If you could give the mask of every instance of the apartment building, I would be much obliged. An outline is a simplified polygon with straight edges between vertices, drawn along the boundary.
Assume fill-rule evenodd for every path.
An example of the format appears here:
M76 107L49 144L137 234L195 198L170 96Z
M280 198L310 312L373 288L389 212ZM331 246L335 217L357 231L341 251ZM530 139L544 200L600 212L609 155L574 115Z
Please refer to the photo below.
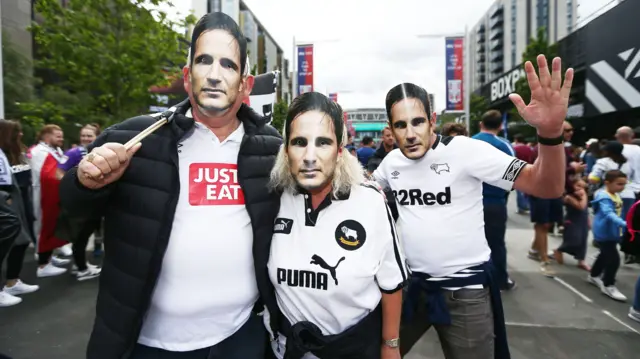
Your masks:
M497 0L470 31L468 40L471 90L475 90L490 82L521 63L522 55L532 37L536 36L538 28L544 27L550 42L554 43L570 34L576 28L578 0Z

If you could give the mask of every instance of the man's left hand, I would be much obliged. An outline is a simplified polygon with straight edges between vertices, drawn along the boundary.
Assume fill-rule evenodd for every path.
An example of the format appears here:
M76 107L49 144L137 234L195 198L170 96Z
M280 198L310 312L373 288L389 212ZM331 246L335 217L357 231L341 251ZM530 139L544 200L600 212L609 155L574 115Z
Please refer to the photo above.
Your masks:
M383 344L381 350L381 359L401 359L400 351L399 348L392 348Z
M521 117L525 120L532 126L536 128L539 135L546 138L557 138L563 134L563 123L566 117L569 99L572 83L574 76L574 70L570 67L566 72L563 85L561 70L561 59L558 57L554 58L552 64L552 73L549 72L547 61L544 55L539 55L537 58L540 76L536 75L535 69L532 63L528 60L525 64L525 71L527 75L528 84L531 91L531 101L527 106L521 96L515 93L508 96L517 109Z

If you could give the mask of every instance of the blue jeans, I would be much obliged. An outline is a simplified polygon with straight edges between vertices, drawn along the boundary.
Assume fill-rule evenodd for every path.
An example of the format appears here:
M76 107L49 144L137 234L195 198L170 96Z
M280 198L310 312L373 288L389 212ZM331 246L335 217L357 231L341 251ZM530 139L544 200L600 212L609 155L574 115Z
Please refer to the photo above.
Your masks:
M529 210L529 199L527 194L518 190L516 190L517 196L517 207L519 211L525 211Z
M507 214L507 209L506 204L498 202L484 202L484 227L486 240L491 250L491 259L493 263L495 276L495 281L501 288L507 285L508 280L507 265L507 253L505 241Z
M640 311L640 276L636 284L635 292L635 296L633 304L633 308L638 311Z

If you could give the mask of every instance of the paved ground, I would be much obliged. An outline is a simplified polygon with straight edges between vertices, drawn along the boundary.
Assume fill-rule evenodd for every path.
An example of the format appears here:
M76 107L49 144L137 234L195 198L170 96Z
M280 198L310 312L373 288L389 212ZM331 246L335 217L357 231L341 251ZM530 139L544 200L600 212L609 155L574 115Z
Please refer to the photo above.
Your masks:
M539 272L537 263L525 258L532 236L532 230L527 218L515 214L511 207L508 234L509 262L511 274L518 285L517 290L503 295L512 359L538 359L542 358L561 359L622 359L637 358L640 351L640 325L627 318L629 304L615 302L585 282L586 273L575 268L571 257L565 260L566 264L558 269L559 274L556 280L543 277ZM42 289L38 292L26 297L21 305L0 310L0 352L16 359L84 359L84 351L93 319L97 281L77 282L67 275L39 280L34 279L35 265L32 256L28 256L23 279L40 284ZM430 330L416 345L406 359L443 358L436 333ZM618 276L620 290L631 298L633 294L636 279L640 273L640 266L622 267ZM559 239L552 238L553 247L557 246ZM590 255L596 252L590 247Z

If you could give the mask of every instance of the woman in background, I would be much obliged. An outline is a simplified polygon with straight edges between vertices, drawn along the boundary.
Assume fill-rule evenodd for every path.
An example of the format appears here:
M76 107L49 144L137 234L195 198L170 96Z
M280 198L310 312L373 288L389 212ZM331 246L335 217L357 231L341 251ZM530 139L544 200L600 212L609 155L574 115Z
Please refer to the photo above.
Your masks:
M86 257L86 248L91 235L99 227L101 219L99 220L83 221L78 221L79 226L78 230L73 232L73 238L69 238L73 245L73 256L75 264L72 269L72 274L75 274L78 280L82 281L98 277L101 271L99 267L88 263ZM58 165L58 169L62 175L77 165L87 153L87 146L91 144L97 137L100 133L100 127L96 124L87 124L80 130L80 145L67 150L65 154L67 161Z
M34 292L40 288L36 285L28 285L19 279L26 251L30 243L35 241L32 229L33 214L31 204L31 170L24 155L24 146L21 141L22 133L19 123L0 119L0 172L3 176L0 182L0 190L12 200L8 206L20 221L21 229L13 241L4 241L0 247L0 269L2 261L6 256L7 263L6 283L0 293L0 307L18 304L23 300L17 296Z

